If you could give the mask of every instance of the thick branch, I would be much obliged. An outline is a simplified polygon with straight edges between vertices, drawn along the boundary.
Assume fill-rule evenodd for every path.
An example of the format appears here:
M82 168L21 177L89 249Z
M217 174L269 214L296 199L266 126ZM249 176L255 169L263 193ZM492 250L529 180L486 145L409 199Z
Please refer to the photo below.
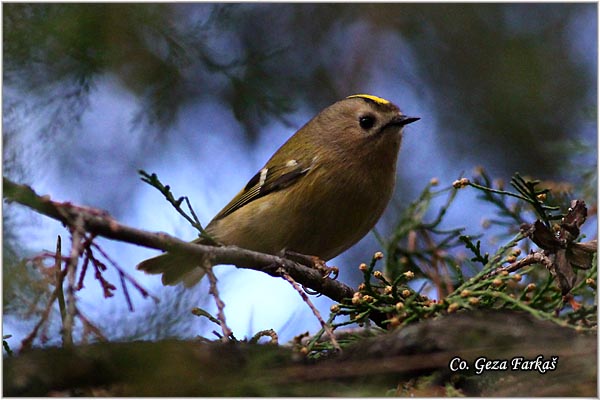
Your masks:
M186 242L164 233L154 233L134 228L121 224L104 211L92 208L77 206L67 202L59 202L53 201L47 196L40 196L29 186L17 184L3 177L3 196L9 202L15 202L28 207L40 213L70 226L79 218L81 218L83 229L96 235L115 240L161 250L182 252L198 258L209 256L216 264L231 264L241 268L251 269L263 272L273 276L281 276L277 269L282 268L296 281L306 287L314 290L338 302L351 298L355 290L340 282L327 278L323 278L319 271L284 258L231 246L216 247ZM371 317L377 324L384 320L384 315L375 315Z

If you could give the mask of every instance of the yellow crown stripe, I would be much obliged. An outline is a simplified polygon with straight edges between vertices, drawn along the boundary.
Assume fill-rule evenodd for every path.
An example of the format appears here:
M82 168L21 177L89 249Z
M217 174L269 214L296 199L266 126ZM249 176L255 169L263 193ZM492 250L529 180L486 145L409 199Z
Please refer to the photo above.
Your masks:
M367 94L356 94L354 95L348 96L347 99L354 98L362 98L367 99L379 104L386 105L391 103L389 101L379 97Z

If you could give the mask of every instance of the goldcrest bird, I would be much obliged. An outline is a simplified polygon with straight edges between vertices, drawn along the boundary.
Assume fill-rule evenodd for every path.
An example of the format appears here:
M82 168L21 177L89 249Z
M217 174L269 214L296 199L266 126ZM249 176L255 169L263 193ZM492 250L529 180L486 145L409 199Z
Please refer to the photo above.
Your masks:
M395 104L381 98L364 93L350 96L327 107L306 124L281 146L258 173L252 177L244 188L218 213L206 227L206 232L221 244L232 245L264 253L277 254L287 251L318 257L326 261L345 251L369 232L380 218L392 195L395 184L397 158L401 142L403 127L419 119L403 115ZM151 274L163 274L162 281L164 285L174 285L182 281L189 287L198 282L204 274L203 261L184 255L169 252L141 262L136 268ZM199 238L192 243L203 243L206 239Z

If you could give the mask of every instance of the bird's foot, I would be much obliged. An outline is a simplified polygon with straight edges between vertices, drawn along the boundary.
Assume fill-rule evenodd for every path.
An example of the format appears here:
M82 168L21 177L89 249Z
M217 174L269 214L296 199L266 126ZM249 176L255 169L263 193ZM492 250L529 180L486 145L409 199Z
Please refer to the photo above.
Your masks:
M283 256L293 261L297 262L310 268L316 269L322 274L323 278L329 278L334 280L338 278L339 273L339 269L335 266L331 267L327 266L325 261L320 258L316 256L307 255L295 252L288 250L283 250Z

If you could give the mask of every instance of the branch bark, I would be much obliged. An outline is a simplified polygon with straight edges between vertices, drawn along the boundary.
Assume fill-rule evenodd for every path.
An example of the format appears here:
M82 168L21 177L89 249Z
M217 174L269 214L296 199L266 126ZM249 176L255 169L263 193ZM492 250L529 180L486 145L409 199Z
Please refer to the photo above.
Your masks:
M287 272L295 281L306 287L326 296L335 301L342 302L346 299L351 299L355 290L344 283L328 278L323 278L319 271L287 259L273 255L261 253L233 246L224 246L220 247L189 243L164 233L154 233L123 225L113 218L105 211L93 208L74 205L69 202L59 202L51 200L49 196L40 196L31 187L15 183L3 176L3 196L7 202L14 202L30 208L39 213L59 221L66 226L74 226L75 222L80 219L83 229L90 233L110 239L161 250L182 252L198 258L209 256L217 264L231 264L237 267L255 270L277 277L281 277L280 267ZM385 315L374 314L370 317L375 323L380 324L385 320Z

